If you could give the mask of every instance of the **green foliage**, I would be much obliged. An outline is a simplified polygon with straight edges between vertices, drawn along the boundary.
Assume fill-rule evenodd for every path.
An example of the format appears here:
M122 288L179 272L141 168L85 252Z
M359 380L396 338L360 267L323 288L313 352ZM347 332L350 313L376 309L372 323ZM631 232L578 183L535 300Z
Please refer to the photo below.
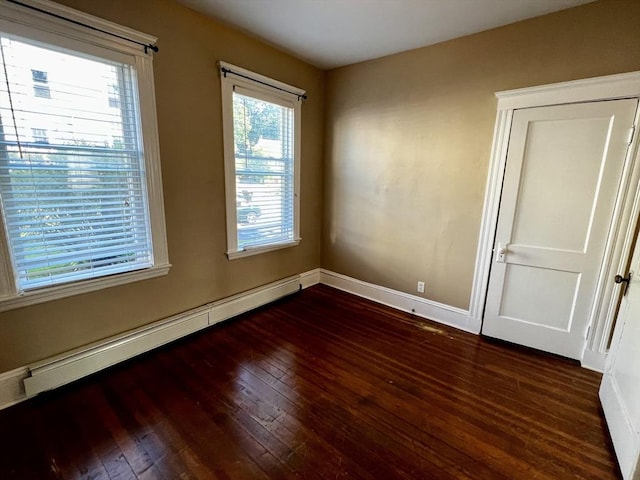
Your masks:
M236 150L236 155L248 155L260 153L253 150L260 138L272 140L276 140L281 137L282 121L282 107L276 104L237 94L234 94L233 98L234 122L234 139Z

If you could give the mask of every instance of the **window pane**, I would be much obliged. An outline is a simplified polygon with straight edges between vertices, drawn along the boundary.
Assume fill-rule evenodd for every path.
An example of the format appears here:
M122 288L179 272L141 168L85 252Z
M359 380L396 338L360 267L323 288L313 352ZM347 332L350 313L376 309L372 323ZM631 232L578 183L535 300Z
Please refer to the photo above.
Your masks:
M47 83L48 81L47 76L47 72L38 70L31 69L32 75L32 79L34 82Z
M0 51L3 67L0 77L0 192L11 252L19 289L24 290L140 269L153 265L138 116L134 94L135 76L130 66L52 50L0 36ZM46 95L36 88L46 88Z
M236 183L236 201L238 248L287 242L294 239L294 187L293 128L294 114L293 109L234 92L233 99Z

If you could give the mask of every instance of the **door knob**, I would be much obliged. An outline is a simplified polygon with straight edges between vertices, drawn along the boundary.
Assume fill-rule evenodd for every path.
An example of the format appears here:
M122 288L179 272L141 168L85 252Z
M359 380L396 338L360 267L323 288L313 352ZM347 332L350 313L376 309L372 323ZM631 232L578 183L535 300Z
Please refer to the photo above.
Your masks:
M627 296L626 295L628 288L633 272L630 271L627 277L623 277L623 276L619 274L614 277L614 282L618 284L624 284L622 288L623 288L623 296Z
M619 274L614 277L614 282L618 284L623 283L629 283L631 279L631 274L630 272L628 277L624 277L620 275Z
M507 252L507 250L508 244L504 244L498 243L496 250L496 261L502 263L506 262L505 261L505 256Z

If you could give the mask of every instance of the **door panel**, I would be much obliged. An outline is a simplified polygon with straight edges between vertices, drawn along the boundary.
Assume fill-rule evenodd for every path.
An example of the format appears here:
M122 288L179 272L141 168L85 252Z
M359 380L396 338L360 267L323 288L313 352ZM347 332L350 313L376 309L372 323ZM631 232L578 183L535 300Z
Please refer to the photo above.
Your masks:
M587 242L595 208L595 201L605 159L588 151L594 145L604 145L607 140L610 118L594 118L586 120L530 121L528 129L521 175L527 179L521 184L512 235L512 243L577 251L583 251ZM572 212L571 225L567 224L567 212ZM566 188L572 184L580 185L579 189ZM549 228L540 228L545 223Z
M612 440L624 479L640 479L640 272L640 249L637 242L630 267L636 272L632 277L625 297L622 302L614 333L612 344L607 360L607 364L600 390L600 397Z
M557 270L519 265L508 265L500 313L501 317L567 331L575 304L575 295L580 283L580 275L576 273ZM519 285L527 285L527 289L520 288Z
M621 100L545 107L517 110L513 118L496 237L494 260L491 270L482 333L488 335L573 358L581 358L599 273L628 146L628 132L633 123L638 100Z

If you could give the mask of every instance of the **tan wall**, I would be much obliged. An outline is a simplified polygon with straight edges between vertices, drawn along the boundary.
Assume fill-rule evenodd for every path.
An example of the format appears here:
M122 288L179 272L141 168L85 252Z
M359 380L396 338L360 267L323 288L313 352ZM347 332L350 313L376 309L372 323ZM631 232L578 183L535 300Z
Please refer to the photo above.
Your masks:
M606 0L436 45L330 71L327 75L326 151L322 267L396 290L415 293L418 279L426 282L425 298L468 309L496 109L495 91L504 90L636 70L640 70L640 1Z
M256 286L318 267L320 262L321 173L323 136L324 72L168 0L61 0L64 4L158 37L159 52L154 59L155 80L170 260L173 266L168 276L59 300L0 314L0 372L74 348ZM298 247L232 261L225 259L226 246L220 85L216 67L217 60L224 60L307 90L309 100L303 104L301 228L302 243Z

